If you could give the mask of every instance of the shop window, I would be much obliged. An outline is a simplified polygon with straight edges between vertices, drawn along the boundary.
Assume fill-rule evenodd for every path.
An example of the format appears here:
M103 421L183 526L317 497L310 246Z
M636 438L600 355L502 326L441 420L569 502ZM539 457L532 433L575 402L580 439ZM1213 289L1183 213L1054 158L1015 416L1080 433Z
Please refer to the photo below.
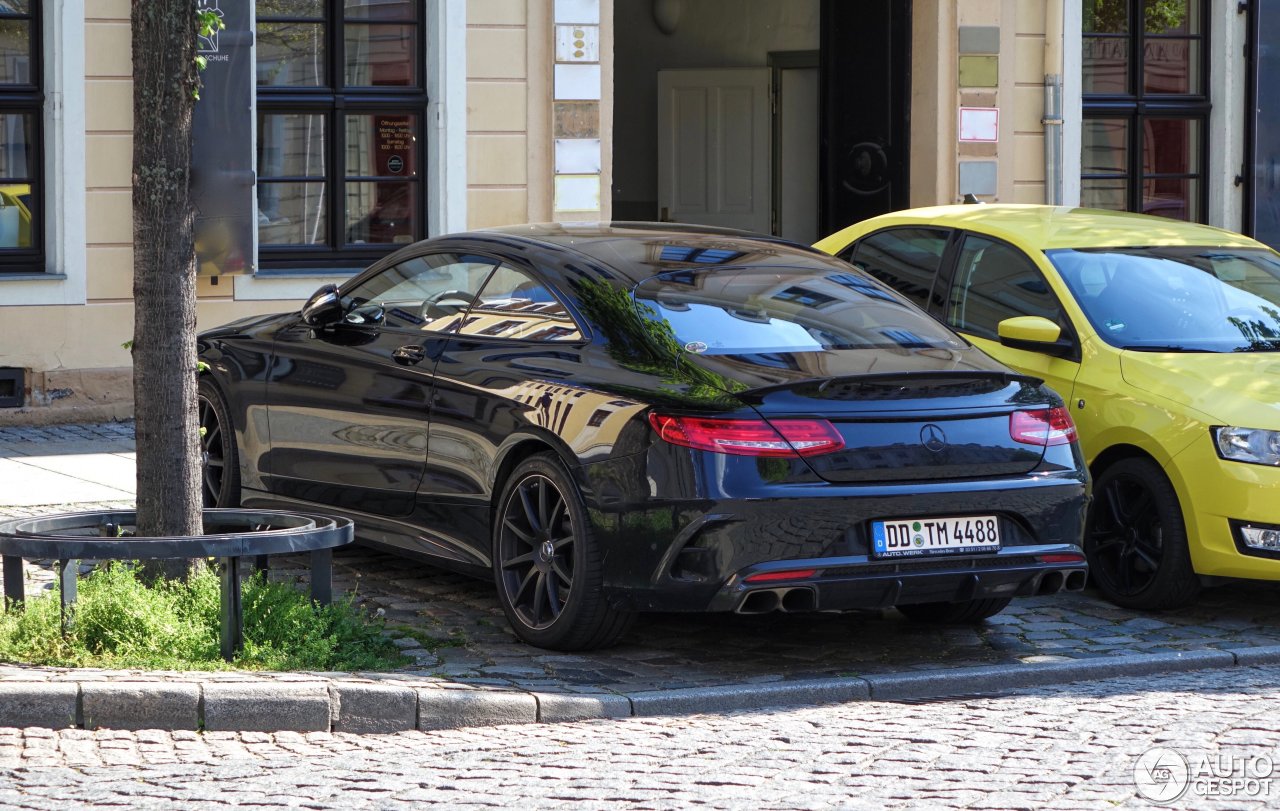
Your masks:
M0 2L0 271L39 272L44 271L43 174L42 125L44 102L40 26L41 4L39 0L24 2Z
M1083 106L1081 204L1089 207L1133 211L1192 221L1204 221L1207 195L1204 178L1207 161L1206 129L1210 107L1207 89L1207 2L1203 0L1083 0L1082 63Z
M266 267L356 267L397 248L425 237L425 93L423 4L414 0L257 0L258 230L260 261Z

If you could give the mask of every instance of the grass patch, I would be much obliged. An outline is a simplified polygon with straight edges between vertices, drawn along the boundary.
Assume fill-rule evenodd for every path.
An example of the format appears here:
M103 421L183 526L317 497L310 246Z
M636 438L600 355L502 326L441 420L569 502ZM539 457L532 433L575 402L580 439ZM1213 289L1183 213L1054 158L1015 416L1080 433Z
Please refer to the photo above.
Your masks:
M220 606L220 578L204 567L186 582L164 581L150 587L139 581L134 567L115 563L102 566L80 581L70 634L64 639L60 629L59 602L55 591L27 601L24 611L0 614L0 660L50 666L177 670L387 670L408 663L393 643L381 634L384 625L348 597L323 607L312 606L309 596L287 583L269 582L259 574L245 581L242 593L245 646L233 663L223 662L219 650Z
M462 630L455 630L447 637L433 636L424 630L407 625L398 625L391 628L405 637L412 638L424 649L430 652L435 652L443 648L456 647L464 647L469 641Z

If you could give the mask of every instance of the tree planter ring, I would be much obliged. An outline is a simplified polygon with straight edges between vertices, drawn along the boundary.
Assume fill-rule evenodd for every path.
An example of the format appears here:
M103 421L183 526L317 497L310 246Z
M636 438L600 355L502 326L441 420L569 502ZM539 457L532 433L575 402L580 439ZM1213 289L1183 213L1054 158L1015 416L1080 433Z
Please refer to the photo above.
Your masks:
M204 535L185 537L117 537L118 528L136 525L136 511L122 510L85 512L0 521L0 556L3 560L3 576L6 607L18 607L25 599L22 559L57 559L64 632L76 597L76 577L79 559L122 560L220 558L222 626L221 631L221 654L229 662L244 644L239 565L240 557L254 557L257 570L266 571L269 555L307 553L311 555L311 598L321 605L332 601L332 550L354 540L354 525L350 519L276 510L207 509L203 510Z

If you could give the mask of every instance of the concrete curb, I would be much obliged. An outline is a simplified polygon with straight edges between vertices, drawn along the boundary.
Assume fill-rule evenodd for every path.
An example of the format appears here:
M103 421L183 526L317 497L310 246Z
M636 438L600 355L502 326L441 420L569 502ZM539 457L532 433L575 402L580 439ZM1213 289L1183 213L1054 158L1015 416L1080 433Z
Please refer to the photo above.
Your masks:
M1121 677L1280 663L1280 646L1114 656L1023 664L964 667L838 678L645 691L622 695L610 693L561 693L447 683L425 686L306 677L294 680L180 681L147 681L130 674L127 681L104 681L102 670L86 681L0 681L0 727L88 728L245 731L327 731L366 734L522 723L552 723L587 720L759 710L773 707L838 703L861 700L914 700L1006 692L1013 689Z

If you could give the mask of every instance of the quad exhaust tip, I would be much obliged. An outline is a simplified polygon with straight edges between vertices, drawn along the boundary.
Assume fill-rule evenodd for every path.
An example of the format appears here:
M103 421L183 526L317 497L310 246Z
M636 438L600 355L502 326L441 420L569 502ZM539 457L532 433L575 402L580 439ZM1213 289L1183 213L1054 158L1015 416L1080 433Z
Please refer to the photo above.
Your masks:
M1040 580L1035 592L1036 595L1049 595L1058 593L1063 591L1074 592L1082 591L1085 587L1087 579L1087 573L1083 570L1052 571L1045 574Z
M786 613L816 611L817 601L816 589L808 586L796 587L756 590L748 592L734 612L741 614L762 614L778 611Z

